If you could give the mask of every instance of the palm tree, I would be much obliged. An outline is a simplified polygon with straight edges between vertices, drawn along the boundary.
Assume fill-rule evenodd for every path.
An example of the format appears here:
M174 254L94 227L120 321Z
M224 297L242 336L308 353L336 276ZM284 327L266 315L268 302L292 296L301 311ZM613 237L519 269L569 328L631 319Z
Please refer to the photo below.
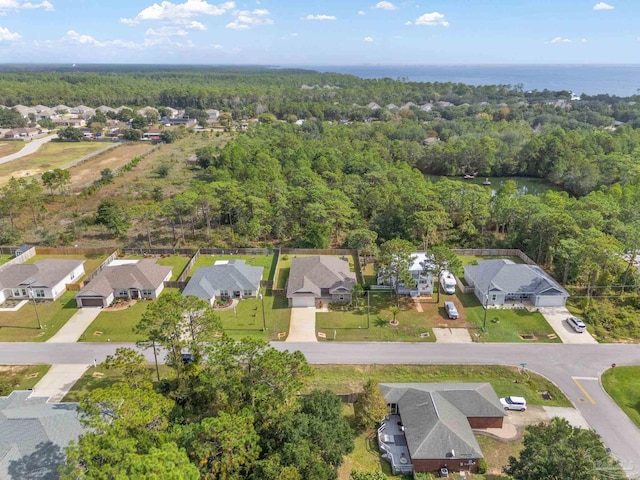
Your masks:
M364 287L360 284L355 284L352 289L352 300L355 305L356 309L359 305L359 299L362 295L364 292Z
M393 316L392 320L390 321L390 325L395 326L397 326L399 323L397 319L397 315L400 313L401 309L397 306L391 306L390 311Z

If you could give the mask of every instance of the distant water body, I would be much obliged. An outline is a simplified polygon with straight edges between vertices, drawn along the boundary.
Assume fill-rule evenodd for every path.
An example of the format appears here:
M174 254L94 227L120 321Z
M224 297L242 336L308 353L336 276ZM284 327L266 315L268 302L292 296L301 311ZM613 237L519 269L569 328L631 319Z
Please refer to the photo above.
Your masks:
M525 90L567 90L579 95L583 93L590 95L603 94L622 96L629 96L639 94L640 84L640 65L489 65L479 66L475 65L441 66L400 66L354 65L352 66L322 66L306 67L322 72L330 72L350 74L366 79L379 78L403 79L419 82L452 82L473 85L522 85Z

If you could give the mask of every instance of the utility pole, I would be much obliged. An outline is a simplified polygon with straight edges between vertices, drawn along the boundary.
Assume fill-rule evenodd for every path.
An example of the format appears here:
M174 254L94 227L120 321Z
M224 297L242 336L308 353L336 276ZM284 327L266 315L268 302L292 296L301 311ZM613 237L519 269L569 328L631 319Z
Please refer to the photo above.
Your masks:
M370 327L370 290L367 290L367 329L371 328Z
M35 298L33 294L32 282L28 285L29 291L29 295L33 303L36 316L38 325L38 329L42 329L41 321L39 315L39 313L37 307Z

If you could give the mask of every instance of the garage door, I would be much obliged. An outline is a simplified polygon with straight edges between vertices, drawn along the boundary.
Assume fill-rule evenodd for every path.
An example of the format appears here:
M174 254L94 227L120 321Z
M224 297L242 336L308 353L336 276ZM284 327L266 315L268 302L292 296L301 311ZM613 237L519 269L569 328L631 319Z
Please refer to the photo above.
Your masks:
M537 296L536 299L536 307L556 307L565 305L565 298L562 296Z
M84 307L102 307L103 305L103 299L101 298L81 298L83 308Z
M307 296L309 297L293 297L292 300L292 307L314 307L315 305L315 297L311 296Z

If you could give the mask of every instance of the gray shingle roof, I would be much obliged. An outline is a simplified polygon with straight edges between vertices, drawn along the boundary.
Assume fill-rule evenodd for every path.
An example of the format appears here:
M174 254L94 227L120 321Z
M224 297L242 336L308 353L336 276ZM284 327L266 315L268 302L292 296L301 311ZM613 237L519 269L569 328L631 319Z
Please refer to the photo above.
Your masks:
M4 268L0 277L0 288L16 288L22 283L28 280L34 280L31 287L42 287L49 288L55 286L80 265L84 264L84 260L43 259L31 264L22 264L10 265Z
M464 267L465 274L470 278L475 286L481 291L485 291L489 288L511 294L520 294L553 295L570 295L562 287L539 267L534 265L516 264L512 261L507 259L480 260L477 265L468 266Z
M350 271L348 261L337 257L329 256L312 256L310 257L297 257L292 259L287 291L287 297L290 298L297 293L312 293L316 296L320 296L321 289L329 289L330 294L339 288L343 288L347 291L350 292L356 283L355 273Z
M171 273L172 267L158 265L154 259L143 259L134 264L127 264L107 267L84 287L76 297L100 295L106 297L112 293L115 289L149 289L156 290Z
M506 416L490 383L399 383L397 384L380 384L379 388L388 403L396 403L405 429L405 436L412 459L443 459L455 452L454 458L482 458L482 453L468 421L468 417L502 417Z
M215 297L215 292L220 290L235 291L241 291L248 290L257 291L259 289L264 267L251 266L246 264L244 260L230 260L228 263L198 268L185 288L182 292L184 296L193 295L199 298L209 300Z
M76 412L77 403L47 403L48 397L31 397L32 391L15 391L6 397L0 397L0 469L0 478L13 480L32 479L41 479L45 480L58 478L57 468L65 461L64 449L71 440L76 440L83 431Z

